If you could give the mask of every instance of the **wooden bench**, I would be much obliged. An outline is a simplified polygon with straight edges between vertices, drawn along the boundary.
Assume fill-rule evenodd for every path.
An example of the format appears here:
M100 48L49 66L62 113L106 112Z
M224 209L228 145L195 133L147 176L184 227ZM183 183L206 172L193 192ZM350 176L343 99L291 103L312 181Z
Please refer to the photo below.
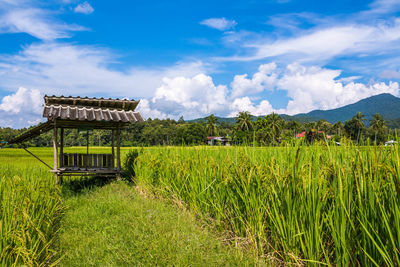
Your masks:
M114 159L112 154L94 154L72 153L63 153L60 162L60 168L67 170L86 169L114 169L115 167Z

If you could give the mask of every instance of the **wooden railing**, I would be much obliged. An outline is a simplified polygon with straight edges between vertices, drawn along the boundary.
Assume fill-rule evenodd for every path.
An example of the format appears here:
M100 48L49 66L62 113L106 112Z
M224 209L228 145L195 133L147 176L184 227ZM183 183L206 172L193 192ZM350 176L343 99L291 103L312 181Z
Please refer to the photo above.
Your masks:
M114 159L112 154L86 154L68 153L64 153L60 162L60 168L95 168L114 169Z

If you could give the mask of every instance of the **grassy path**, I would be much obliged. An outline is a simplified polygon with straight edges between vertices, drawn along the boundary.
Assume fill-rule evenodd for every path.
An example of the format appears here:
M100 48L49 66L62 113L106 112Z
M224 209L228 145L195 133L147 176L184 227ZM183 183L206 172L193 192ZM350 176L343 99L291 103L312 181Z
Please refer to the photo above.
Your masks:
M62 266L199 266L251 266L255 264L253 258L236 249L224 245L212 234L198 225L190 214L162 201L143 197L136 192L134 187L122 182L116 181L106 185L80 191L75 188L75 193L65 192L67 209L62 221L59 236L59 247L65 255L60 264Z

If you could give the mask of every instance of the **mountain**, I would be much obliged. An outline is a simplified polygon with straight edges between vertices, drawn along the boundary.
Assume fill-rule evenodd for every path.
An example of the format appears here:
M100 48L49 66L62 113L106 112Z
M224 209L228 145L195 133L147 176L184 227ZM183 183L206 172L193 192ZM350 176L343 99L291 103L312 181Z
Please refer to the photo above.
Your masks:
M218 122L221 123L234 124L235 122L235 118L231 117L222 117L214 116L216 117ZM202 118L199 118L191 120L188 120L188 122L205 122L207 121L206 117ZM252 116L255 118L258 118L256 117Z
M342 121L343 123L347 120L351 119L357 112L362 112L367 120L371 119L374 114L378 113L383 116L387 120L392 120L400 118L400 98L399 98L387 93L383 94L377 95L366 98L352 104L344 106L340 108L329 110L315 110L308 113L295 115L292 117L299 118L303 118L305 117L318 119L325 119L331 123L334 123L338 121Z
M308 113L303 113L291 116L284 114L279 114L282 118L288 121L295 120L302 123L321 120L319 119L325 119L331 123L334 123L338 121L344 122L352 118L358 112L362 112L367 120L370 120L374 114L378 113L384 117L388 121L389 125L400 125L400 98L394 96L388 93L384 93L363 99L355 103L331 110L315 110ZM229 118L217 117L219 122L230 123L235 123L235 118ZM190 121L193 122L206 121L205 117ZM254 115L253 120L258 119Z

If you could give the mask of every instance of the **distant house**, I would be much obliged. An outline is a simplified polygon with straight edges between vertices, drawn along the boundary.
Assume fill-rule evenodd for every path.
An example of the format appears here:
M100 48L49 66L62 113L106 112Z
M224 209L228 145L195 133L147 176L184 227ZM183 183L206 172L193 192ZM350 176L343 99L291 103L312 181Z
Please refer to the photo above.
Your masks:
M296 135L296 138L304 138L305 136L305 131L302 132Z
M231 145L230 140L225 137L208 136L207 139L207 144L210 145L216 145L229 146Z
M307 133L304 131L296 135L296 138L303 138L305 137ZM330 139L333 137L330 135L326 135L327 140L328 139ZM323 131L319 131L316 133L320 134L324 134L324 133Z

